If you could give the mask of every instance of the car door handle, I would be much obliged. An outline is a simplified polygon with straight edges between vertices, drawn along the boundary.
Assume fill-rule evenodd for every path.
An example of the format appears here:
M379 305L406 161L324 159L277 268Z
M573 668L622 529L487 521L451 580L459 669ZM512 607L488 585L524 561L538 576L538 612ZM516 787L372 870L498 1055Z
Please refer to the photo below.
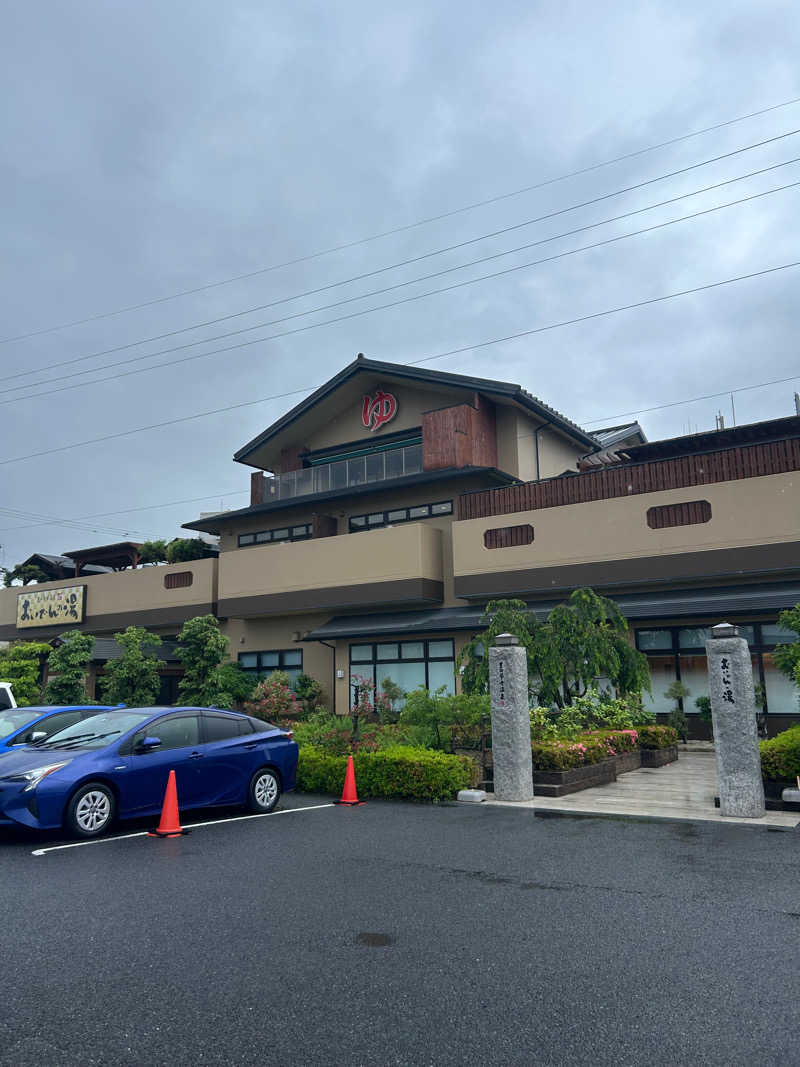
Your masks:
M203 758L203 753L197 752L192 752L189 758L193 760L197 760L198 759Z

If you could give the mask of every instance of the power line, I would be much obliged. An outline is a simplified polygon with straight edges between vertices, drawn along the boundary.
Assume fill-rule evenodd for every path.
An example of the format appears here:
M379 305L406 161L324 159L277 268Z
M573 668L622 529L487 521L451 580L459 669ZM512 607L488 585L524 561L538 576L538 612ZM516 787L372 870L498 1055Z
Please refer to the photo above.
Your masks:
M411 361L409 365L415 365L483 349L497 344L509 342L567 326L594 320L623 312L722 287L728 285L772 274L800 266L799 260L750 273L655 297L629 304L519 332L502 337L461 347ZM168 420L153 424L48 449L0 461L1 466L50 455L158 429L253 406L275 400L312 392L321 386L317 384L294 390ZM791 382L795 377L778 380ZM726 389L726 393L741 391ZM775 382L760 383L766 385L779 383Z
M329 319L231 345L123 372L23 396L0 400L0 406L52 395L176 365L240 349L254 344L287 337L402 305L510 274L536 266L568 258L575 255L709 214L798 186L800 182L794 182L671 220L535 260L424 292ZM398 283L383 289L327 305L331 308L400 288L411 283ZM163 353L154 353L149 357L137 357L111 364L99 369L108 369L139 361ZM428 277L437 277L460 268L449 268ZM164 352L185 349L194 345L183 345ZM475 262L497 258L497 254ZM248 331L241 330L232 332L237 334ZM295 314L286 319L301 317ZM318 307L312 311L326 310ZM223 339L227 334L213 339ZM417 282L427 279L418 277ZM285 320L273 320L278 323ZM300 315L313 313L309 311Z
M39 520L49 520L37 524L47 525L54 524L67 526L72 529L84 533L88 532L97 533L109 533L120 536L126 536L132 532L137 533L141 531L129 530L124 531L99 525L91 525L75 520L57 520L50 516L44 516L38 513L25 511L6 507L0 507L0 513L14 518L33 518Z
M219 499L235 495L244 495L248 493L247 489L231 491L207 494L201 497L189 498L140 507L80 516L75 520L65 520L69 522L83 521L89 519L129 514L138 512L154 510L191 503L196 503L206 500ZM4 533L55 524L55 522L44 521L22 526L0 528L0 533ZM0 511L11 510L0 508Z
M694 397L609 416L587 420L581 420L583 425L588 425L592 423L610 421L617 418L627 417L710 399L714 399L774 385L792 382L800 379L800 374L789 377L762 382L740 387L729 388L717 393L699 395ZM217 499L235 495L245 495L249 490L241 490L210 494L206 496L173 501L114 512L97 513L96 515L80 517L83 518L104 517L142 511L159 509L211 499ZM38 526L55 524L47 522L41 522L25 526L3 528L0 532L7 532L24 529L28 529ZM251 403L258 403L262 401L255 401ZM79 447L75 445L66 447Z
M255 270L114 310L2 339L0 344L15 342L142 309L296 265L404 232L518 196L634 158L792 105L800 101L798 97L633 151L568 172L527 186L478 201L420 220Z
M334 289L341 286L372 277L466 247L597 204L721 161L784 139L795 136L800 132L797 128L772 137L643 181L503 228L414 257L403 260L313 289L239 311L196 323L177 329L94 352L5 376L5 380L9 381L90 360L169 338L194 330L203 328ZM256 324L223 334L192 341L186 344L135 357L128 361L122 361L78 373L88 373L111 366L153 358L158 355L200 345L313 313L320 310L325 310L366 297L411 284L416 281L439 276L447 270L369 293L325 305L269 322ZM758 170L730 181L735 181L760 174L795 161L791 160L784 163ZM491 256L476 260L457 268L449 268L450 271L485 261L497 256ZM696 193L720 187L731 182L720 182ZM13 389L33 388L45 382L13 387ZM683 198L694 193L666 200L664 204ZM557 240L557 236L545 240ZM623 215L617 218L628 217Z

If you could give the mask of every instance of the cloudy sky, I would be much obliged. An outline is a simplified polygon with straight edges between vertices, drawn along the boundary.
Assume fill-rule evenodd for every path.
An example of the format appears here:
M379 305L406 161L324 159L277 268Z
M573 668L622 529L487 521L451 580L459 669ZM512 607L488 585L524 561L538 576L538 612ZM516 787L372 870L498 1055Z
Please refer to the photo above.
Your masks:
M33 551L58 552L129 537L171 537L200 512L245 505L249 470L231 462L232 452L300 399L299 395L33 458L21 457L202 412L317 386L362 351L376 360L410 361L800 260L800 188L789 188L637 236L324 326L328 320L562 253L800 181L798 162L695 195L689 193L800 157L800 102L543 186L542 182L800 97L800 25L793 0L611 2L406 2L401 5L191 1L118 5L86 0L79 4L4 4L0 73L0 186L3 208L0 313L0 424L0 562L12 565ZM796 324L800 267L432 361L429 367L515 381L589 428L625 419L626 413L800 373ZM718 409L731 419L731 399L723 397L644 412L639 418L651 439L712 427ZM735 394L737 422L792 414L798 380ZM469 245L357 281L344 280L464 242ZM448 217L321 256L314 254L451 212ZM350 299L464 264L465 268L358 300ZM163 351L264 323L260 329L170 352ZM660 181L650 180L733 151L735 155ZM457 209L535 185L534 189L465 212ZM172 299L161 299L247 273L253 276ZM677 197L683 199L616 221L605 221ZM211 326L195 324L273 305ZM204 353L266 337L228 352Z

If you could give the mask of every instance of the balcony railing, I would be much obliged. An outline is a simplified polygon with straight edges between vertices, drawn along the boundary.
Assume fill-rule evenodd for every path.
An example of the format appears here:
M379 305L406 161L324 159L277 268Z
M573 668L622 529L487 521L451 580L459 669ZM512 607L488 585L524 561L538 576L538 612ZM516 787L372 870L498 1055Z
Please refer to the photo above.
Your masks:
M266 480L265 499L276 501L346 489L422 473L422 447L420 443L403 447L365 455L287 472Z

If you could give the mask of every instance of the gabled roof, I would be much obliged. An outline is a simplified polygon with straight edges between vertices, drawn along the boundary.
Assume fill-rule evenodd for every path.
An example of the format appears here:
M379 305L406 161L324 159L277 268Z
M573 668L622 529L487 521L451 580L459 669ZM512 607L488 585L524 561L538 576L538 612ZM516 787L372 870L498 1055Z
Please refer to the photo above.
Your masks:
M598 447L597 437L585 431L575 423L516 384L445 372L426 370L417 367L371 360L360 353L356 359L234 454L234 460L247 464L249 458L254 452L289 426L343 384L359 373L370 372L428 384L474 390L486 395L498 397L515 402L589 449Z

